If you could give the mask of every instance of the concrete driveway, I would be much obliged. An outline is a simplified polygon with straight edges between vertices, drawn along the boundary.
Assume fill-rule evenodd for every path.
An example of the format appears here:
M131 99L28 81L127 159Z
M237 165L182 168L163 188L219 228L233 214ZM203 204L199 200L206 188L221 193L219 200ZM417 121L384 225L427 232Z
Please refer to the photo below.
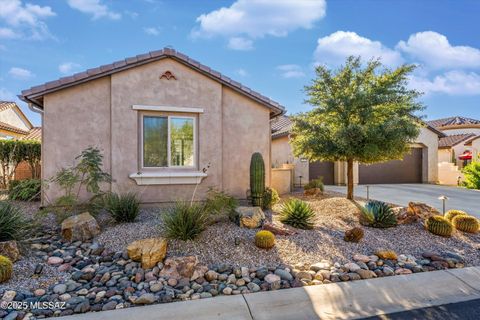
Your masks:
M437 198L443 194L449 198L446 203L446 210L453 209L463 210L480 218L480 191L467 189L456 187L424 184L380 184L376 185L370 185L370 199L378 200L405 206L411 201L422 202L437 208L441 213L442 207L442 202ZM360 185L355 187L355 196L366 198L366 185ZM346 186L326 186L325 189L346 194Z

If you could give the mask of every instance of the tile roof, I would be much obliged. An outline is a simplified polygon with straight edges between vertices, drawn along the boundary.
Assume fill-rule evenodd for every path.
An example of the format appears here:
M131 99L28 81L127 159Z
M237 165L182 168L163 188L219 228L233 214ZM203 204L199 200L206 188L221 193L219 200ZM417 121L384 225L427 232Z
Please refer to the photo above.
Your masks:
M13 107L17 105L16 104L15 102L7 101L1 101L0 99L0 111L4 111L5 110Z
M274 117L285 112L285 108L278 103L259 93L204 65L182 53L170 48L166 48L128 58L113 63L90 69L79 73L42 84L23 91L19 97L24 101L36 104L40 108L44 107L39 100L45 94L88 81L102 77L131 68L148 63L166 58L171 58L231 88L236 91L245 95L271 109Z
M28 133L28 134L20 139L24 140L34 140L41 141L42 128L40 127L33 127Z
M436 128L446 127L446 126L467 125L478 125L480 124L480 120L464 117L458 116L454 116L456 117L451 117L439 119L435 120L427 121L428 124Z
M284 115L282 115L271 120L271 127L272 139L279 138L284 136L288 136L289 133L292 127L292 122L288 116Z
M20 134L24 134L24 135L28 134L28 131L24 130L14 126L7 123L3 122L0 121L0 129L4 130L9 131Z
M460 143L472 138L476 136L475 134L471 133L469 134L460 134L450 135L443 137L439 139L439 148L449 148L454 146Z

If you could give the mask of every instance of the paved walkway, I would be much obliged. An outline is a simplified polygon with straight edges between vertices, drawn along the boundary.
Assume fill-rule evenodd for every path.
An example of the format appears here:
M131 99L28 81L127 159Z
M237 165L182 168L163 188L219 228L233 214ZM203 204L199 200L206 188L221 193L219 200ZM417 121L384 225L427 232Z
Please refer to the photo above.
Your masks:
M456 187L427 184L380 184L370 186L370 198L373 199L387 202L405 206L411 201L422 202L437 208L441 213L442 207L442 202L437 198L443 194L449 198L446 203L446 210L453 209L463 210L480 218L480 191ZM355 196L366 198L366 185L360 185L355 187ZM346 186L325 186L326 190L328 190L346 194Z
M225 296L208 299L162 304L95 313L90 313L60 318L64 320L128 320L132 319L153 320L192 319L201 320L205 319L278 320L305 319L359 319L367 317L472 300L480 299L480 267L430 272L357 281L305 287L233 296Z

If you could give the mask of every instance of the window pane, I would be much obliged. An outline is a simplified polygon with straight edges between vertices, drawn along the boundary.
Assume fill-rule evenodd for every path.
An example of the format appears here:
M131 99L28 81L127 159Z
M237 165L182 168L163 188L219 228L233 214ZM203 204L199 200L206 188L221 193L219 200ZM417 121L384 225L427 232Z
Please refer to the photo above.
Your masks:
M171 166L194 166L194 153L193 134L194 136L193 127L193 119L179 118L171 118L170 130L171 132Z
M167 156L168 148L168 117L156 117L144 116L143 119L143 167L164 167L168 166Z

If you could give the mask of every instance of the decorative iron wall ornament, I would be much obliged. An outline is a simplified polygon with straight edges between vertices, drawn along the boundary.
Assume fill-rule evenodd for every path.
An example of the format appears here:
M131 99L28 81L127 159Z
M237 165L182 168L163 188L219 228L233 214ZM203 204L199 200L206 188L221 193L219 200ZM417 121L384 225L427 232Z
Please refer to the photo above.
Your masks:
M164 72L160 77L160 79L166 78L164 79L170 80L172 79L177 80L177 79L174 74L170 71L168 71L168 70Z

